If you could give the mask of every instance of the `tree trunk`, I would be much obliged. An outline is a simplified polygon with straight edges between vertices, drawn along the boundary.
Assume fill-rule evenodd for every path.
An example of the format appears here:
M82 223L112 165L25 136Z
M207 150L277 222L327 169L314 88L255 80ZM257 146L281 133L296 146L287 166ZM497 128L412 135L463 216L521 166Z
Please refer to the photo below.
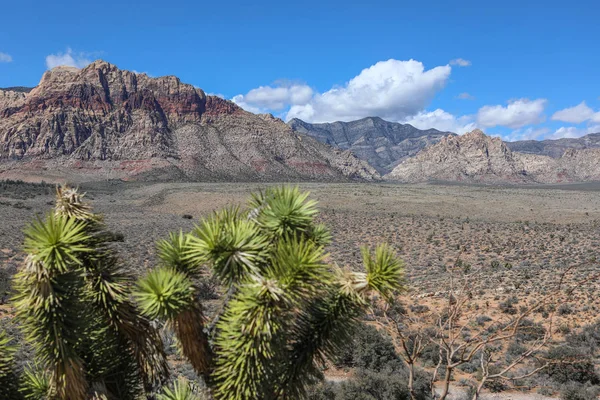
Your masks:
M408 379L408 388L411 400L417 400L414 391L414 364L409 362L408 366L408 370L409 374Z
M480 383L477 385L476 390L473 396L472 400L479 400L479 397L481 393L481 391L487 379L486 377L483 377Z
M452 368L448 367L446 367L446 371L444 379L442 392L439 398L439 400L445 400L449 393L449 388L452 371Z

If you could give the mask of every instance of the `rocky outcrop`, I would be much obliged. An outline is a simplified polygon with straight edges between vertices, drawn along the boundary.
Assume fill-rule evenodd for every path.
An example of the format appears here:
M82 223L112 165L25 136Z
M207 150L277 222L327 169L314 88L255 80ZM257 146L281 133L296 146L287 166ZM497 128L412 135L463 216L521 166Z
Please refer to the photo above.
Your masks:
M506 142L507 146L512 150L522 153L540 155L546 155L555 158L561 158L566 150L573 149L580 150L587 149L600 148L600 133L593 133L579 138L568 138L539 140L530 140L510 142Z
M242 180L317 180L378 179L377 171L350 155L293 132L284 122L276 118L248 113L229 101L206 95L203 91L172 76L156 78L123 70L103 61L97 61L82 69L58 67L46 72L37 87L28 92L0 91L0 163L4 171L31 168L60 168L90 176L147 179Z
M0 89L0 110L10 107L14 107L19 105L24 102L25 98L25 93L6 89Z
M359 158L366 161L383 174L390 172L394 167L404 160L415 155L424 148L439 141L445 136L453 133L439 131L435 129L419 130L411 125L389 122L377 117L369 117L355 121L311 124L298 119L292 119L288 123L296 132L314 137L321 142L345 150L349 150Z
M447 136L438 143L423 150L415 156L398 165L386 178L406 182L442 181L496 183L553 183L595 181L600 180L600 149L568 150L559 158L514 152L501 139L489 137L479 129L461 136Z

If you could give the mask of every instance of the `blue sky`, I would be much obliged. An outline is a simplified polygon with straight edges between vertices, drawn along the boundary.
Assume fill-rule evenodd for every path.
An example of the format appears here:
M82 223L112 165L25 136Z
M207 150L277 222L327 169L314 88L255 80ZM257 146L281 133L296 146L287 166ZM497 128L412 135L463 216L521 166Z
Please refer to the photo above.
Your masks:
M0 30L0 87L20 85L34 86L48 67L63 63L81 66L99 57L126 69L146 72L153 76L174 75L207 91L233 100L250 111L272 113L285 119L297 116L312 121L348 120L373 115L426 128L431 127L460 132L476 127L509 139L578 136L600 129L600 3L596 0L552 1L440 1L414 2L388 1L306 1L298 3L275 1L110 1L103 2L22 0L3 3Z

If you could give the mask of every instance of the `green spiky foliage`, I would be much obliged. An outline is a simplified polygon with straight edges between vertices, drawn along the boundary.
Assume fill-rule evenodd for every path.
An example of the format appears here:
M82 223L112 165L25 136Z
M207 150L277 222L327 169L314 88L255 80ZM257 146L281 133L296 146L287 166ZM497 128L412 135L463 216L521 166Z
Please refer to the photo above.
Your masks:
M173 383L172 387L165 387L160 394L157 395L157 400L201 400L204 398L194 393L189 383L185 378L181 377Z
M18 379L16 371L15 359L14 359L17 347L11 343L12 339L3 331L0 331L0 399L14 400L19 399L20 395L18 391Z
M161 321L175 333L181 352L206 382L215 399L304 399L308 385L320 379L323 364L337 353L348 340L375 293L386 300L403 288L403 267L388 246L378 246L374 253L363 248L364 272L354 272L331 266L324 247L333 239L326 226L315 221L318 215L317 204L295 186L271 188L253 196L247 209L231 208L217 212L201 221L192 232L172 234L157 244L159 265L135 283L112 251L102 222L81 199L81 195L71 189L59 190L56 211L45 219L34 222L26 231L26 261L16 277L14 305L23 330L35 349L37 369L24 371L22 392L27 398L96 399L133 399L152 391L154 384L168 374L161 338L155 328ZM219 311L210 323L204 316L199 278L209 273L219 280L226 292ZM159 399L193 399L198 398L185 382L178 382L158 395ZM0 358L4 354L0 340Z
M365 272L350 272L329 266L324 248L333 238L325 226L315 222L318 212L315 202L297 188L284 186L270 189L252 196L247 210L232 208L217 212L205 219L189 234L174 234L159 243L158 251L162 265L139 282L136 297L144 314L149 318L161 318L171 323L177 319L182 326L196 324L187 328L189 332L209 333L210 348L206 347L205 336L200 335L201 350L193 353L204 361L190 359L197 371L207 375L212 394L217 399L249 400L254 399L295 399L305 397L307 386L321 378L322 364L334 355L351 337L353 329L368 306L372 293L387 298L404 287L402 262L396 258L387 246L378 247L374 254L364 249ZM221 310L208 327L202 326L204 319L199 312L195 318L180 316L195 306L201 310L193 281L207 269L219 279L226 291ZM193 341L186 341L176 332L183 349L194 346Z
M144 317L130 297L134 278L124 271L107 242L108 236L100 217L94 214L76 190L58 188L56 209L44 219L35 221L26 229L24 248L27 254L26 261L15 277L13 305L27 339L34 346L37 370L24 372L23 391L30 398L38 398L44 386L48 387L47 398L86 399L96 393L95 397L134 399L153 384L166 377L168 367L160 336L148 318Z
M56 397L53 388L51 376L48 371L38 366L33 366L35 367L27 366L23 372L21 379L21 387L20 391L23 393L25 400L49 400Z

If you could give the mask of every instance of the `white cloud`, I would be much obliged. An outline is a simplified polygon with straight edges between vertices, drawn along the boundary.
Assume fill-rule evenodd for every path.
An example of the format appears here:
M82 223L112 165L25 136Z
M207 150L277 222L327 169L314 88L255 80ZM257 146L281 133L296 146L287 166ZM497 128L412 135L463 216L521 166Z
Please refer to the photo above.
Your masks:
M444 87L451 73L451 66L439 66L429 70L425 70L424 65L416 60L402 61L391 59L386 61L381 61L370 67L362 70L360 74L353 78L342 87L335 87L322 94L317 93L305 104L292 105L287 115L288 120L295 117L311 122L348 121L370 116L375 116L394 121L398 121L415 115L424 109L438 92Z
M572 138L578 138L586 135L592 133L596 133L600 132L600 125L594 125L586 128L568 127L561 127L555 131L552 135L548 136L547 139Z
M532 101L528 99L516 99L508 102L508 106L505 107L500 105L490 106L485 106L479 109L477 116L477 123L483 127L507 126L514 129L524 127L522 126L543 122L545 118L543 113L546 103L546 99L537 99Z
M460 93L457 97L458 99L469 100L473 100L476 98L470 94L466 92L462 92L464 93Z
M453 132L459 134L463 134L471 131L477 127L470 116L455 117L455 116L441 109L437 109L430 112L420 112L414 116L403 121L405 123L410 124L419 129L429 129L434 128L443 131Z
M0 52L0 63L9 63L13 61L13 60L12 56L6 53Z
M470 66L472 65L471 61L461 58L457 58L450 61L450 65L456 65L461 67L465 67Z
M502 136L503 140L509 141L530 140L536 140L540 139L551 131L546 127L538 128L530 127L526 129L519 129L514 131L507 135Z
M568 108L556 112L551 116L552 120L554 120L572 123L578 124L585 121L589 119L594 115L594 112L584 101L576 106Z
M51 69L58 66L69 66L78 68L82 68L86 66L92 62L92 61L87 58L89 54L80 52L78 53L74 53L71 48L67 48L66 52L62 53L51 54L46 57L46 65L48 69Z
M287 84L284 82L277 86L261 86L251 90L245 95L236 95L231 100L247 111L258 113L263 113L271 110L280 111L290 106L307 104L311 99L313 95L313 91L309 86L302 84Z

